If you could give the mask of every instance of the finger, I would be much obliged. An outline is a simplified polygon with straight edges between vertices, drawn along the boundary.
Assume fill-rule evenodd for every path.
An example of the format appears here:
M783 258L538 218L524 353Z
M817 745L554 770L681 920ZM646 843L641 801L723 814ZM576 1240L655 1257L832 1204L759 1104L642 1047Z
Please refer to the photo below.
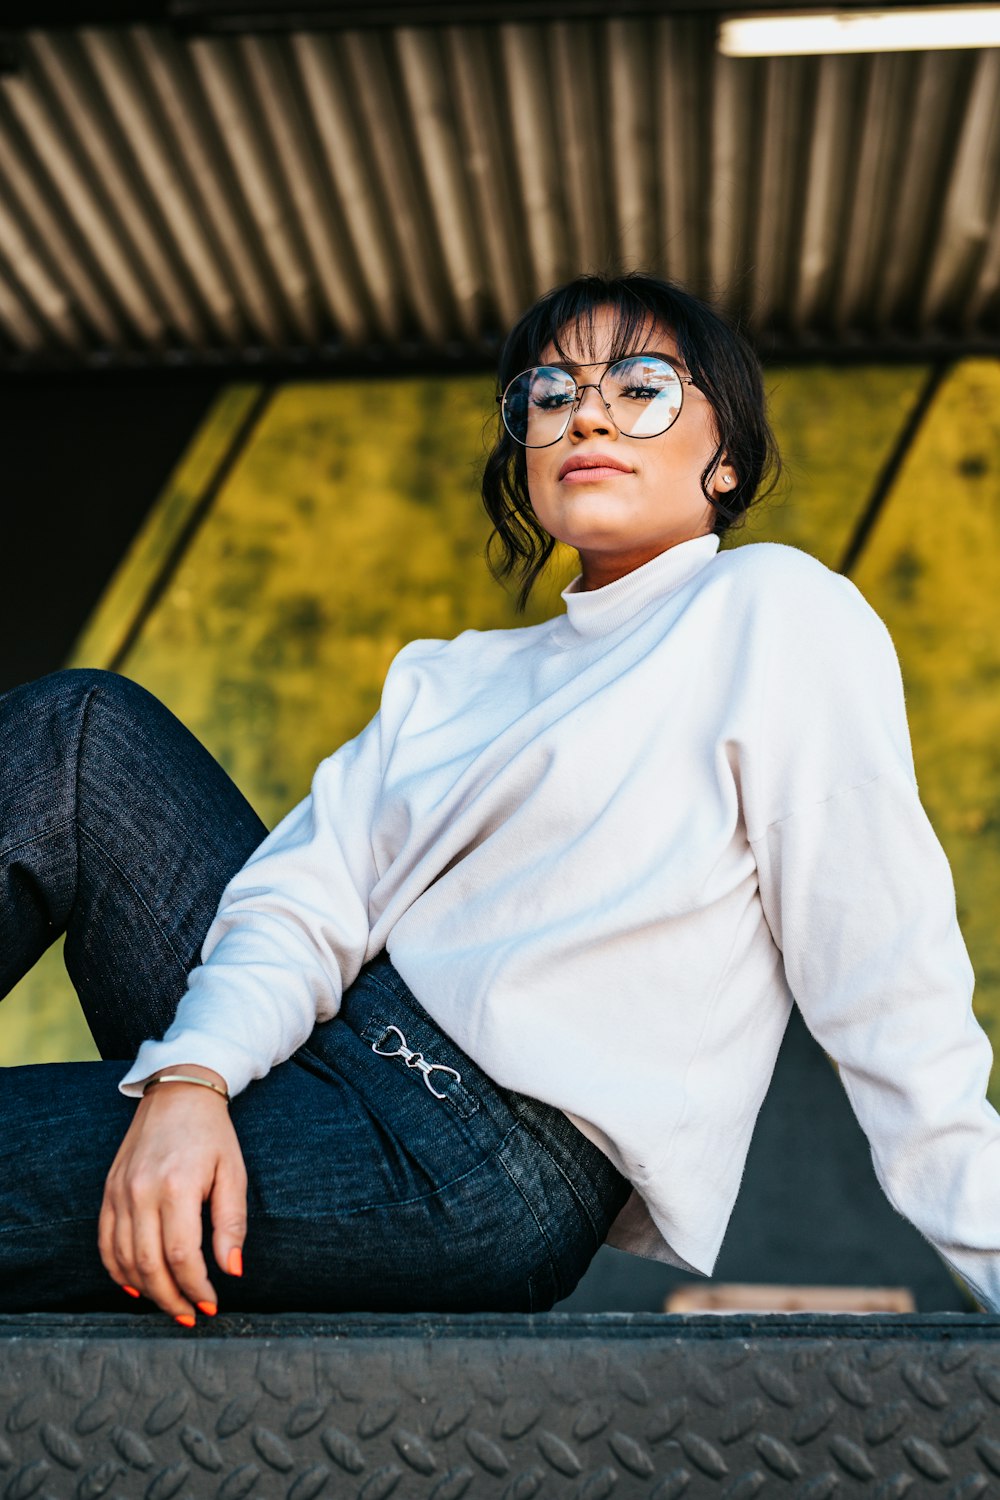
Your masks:
M113 1206L105 1197L99 1216L97 1234L98 1251L103 1265L111 1278L118 1284L123 1286L129 1281L116 1249L116 1214Z
M202 1249L202 1204L200 1195L188 1192L178 1197L166 1196L161 1204L161 1219L164 1254L167 1270L180 1293L196 1306L204 1304L217 1311L217 1294L209 1279Z
M113 1281L129 1296L136 1299L141 1296L141 1292L129 1279L126 1263L130 1263L130 1256L121 1254L119 1247L119 1221L112 1203L106 1200L100 1213L97 1232L97 1246L102 1263ZM129 1238L127 1248L132 1244Z
M183 1317L194 1322L194 1307L178 1285L166 1261L164 1230L159 1209L154 1206L137 1215L133 1229L135 1278L130 1281L164 1311L175 1317Z
M137 1264L134 1228L135 1208L115 1207L111 1253L121 1273L116 1279L123 1285L129 1285L141 1293L144 1289L141 1273Z
M230 1275L242 1276L242 1253L247 1227L247 1176L242 1156L238 1155L234 1160L225 1159L218 1165L210 1203L213 1232L213 1253L218 1264Z

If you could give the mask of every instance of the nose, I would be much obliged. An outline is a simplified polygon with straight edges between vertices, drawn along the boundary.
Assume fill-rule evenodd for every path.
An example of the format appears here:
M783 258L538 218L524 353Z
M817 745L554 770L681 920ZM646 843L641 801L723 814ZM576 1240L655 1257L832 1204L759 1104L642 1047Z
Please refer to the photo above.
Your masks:
M609 436L617 439L618 430L596 385L588 384L583 387L570 424L570 435L580 441L589 436Z

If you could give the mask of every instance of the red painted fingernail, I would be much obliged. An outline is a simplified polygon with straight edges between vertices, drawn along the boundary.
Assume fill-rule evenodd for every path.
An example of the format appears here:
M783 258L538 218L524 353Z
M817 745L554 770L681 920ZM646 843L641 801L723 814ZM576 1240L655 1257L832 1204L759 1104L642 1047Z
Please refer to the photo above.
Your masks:
M182 1326L189 1328L193 1328L196 1323L195 1316L191 1314L175 1315L175 1321Z
M217 1313L217 1304L206 1300L197 1302L196 1306L203 1314L214 1317Z
M227 1265L228 1273L235 1276L239 1277L243 1275L242 1253L240 1248L234 1247L230 1252Z
M141 1294L138 1290L131 1286L126 1284L122 1284L122 1290L129 1295L135 1298L139 1298Z

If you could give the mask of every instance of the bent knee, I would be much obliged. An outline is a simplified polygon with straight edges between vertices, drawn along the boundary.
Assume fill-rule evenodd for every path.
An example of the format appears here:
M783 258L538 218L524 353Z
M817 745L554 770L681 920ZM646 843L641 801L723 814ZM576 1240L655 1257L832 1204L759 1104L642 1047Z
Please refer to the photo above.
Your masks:
M133 680L111 671L90 667L60 669L14 689L1 700L10 715L8 722L18 726L22 735L30 733L28 725L35 724L47 740L58 743L66 739L73 742L86 731L88 735L107 732L117 738L131 726L161 719L170 712L153 694Z
M114 695L131 690L145 691L134 681L110 670L88 667L70 667L55 670L26 685L61 696L80 697L98 691Z
M120 706L127 711L147 712L152 708L164 710L160 700L137 682L116 672L98 668L61 668L27 685L45 696L70 703L84 703L94 700L110 705Z

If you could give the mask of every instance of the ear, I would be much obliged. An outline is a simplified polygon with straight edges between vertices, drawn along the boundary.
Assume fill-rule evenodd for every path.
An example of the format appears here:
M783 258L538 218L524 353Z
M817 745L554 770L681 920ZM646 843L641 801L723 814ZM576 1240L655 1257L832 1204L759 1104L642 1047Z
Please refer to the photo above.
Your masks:
M738 477L733 467L729 462L725 454L717 466L711 482L711 486L714 493L720 495L733 494L738 486Z

